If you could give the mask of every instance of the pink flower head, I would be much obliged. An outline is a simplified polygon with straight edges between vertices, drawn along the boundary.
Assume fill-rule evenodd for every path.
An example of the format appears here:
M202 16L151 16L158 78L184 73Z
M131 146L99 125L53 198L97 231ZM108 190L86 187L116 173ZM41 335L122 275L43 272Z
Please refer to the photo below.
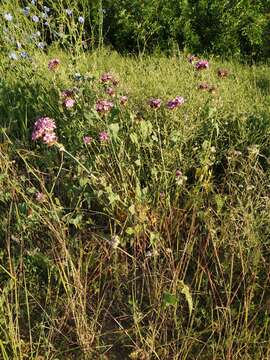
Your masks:
M65 89L67 90L63 90L61 93L61 97L66 98L70 97L69 98L74 96L74 91L71 89Z
M108 142L109 140L109 136L107 132L105 131L103 131L99 133L99 138L101 142Z
M155 109L159 109L161 105L161 100L157 98L155 98L157 99L154 98L150 99L148 103L149 103L150 107Z
M183 185L187 180L187 176L184 176L182 172L180 170L176 170L175 175L175 179L177 184L179 185Z
M89 145L93 140L93 138L89 136L84 136L83 139L84 144Z
M43 137L43 142L48 145L50 146L56 143L57 141L57 137L55 133L53 132L47 132L49 133L45 133Z
M58 59L53 59L49 61L48 66L49 70L53 71L57 70L60 64L60 60Z
M51 145L57 142L57 137L54 131L56 127L54 120L49 118L50 117L41 117L35 122L34 127L32 134L32 140L34 141L40 138L42 138L43 142L49 145Z
M217 73L220 78L224 78L228 76L229 75L229 71L227 69L221 68L219 69L218 69Z
M208 61L204 60L199 60L199 61L195 63L195 66L196 70L200 70L207 69L209 68L209 64Z
M103 73L101 76L100 80L103 84L104 83L112 82L113 80L114 79L112 74L108 73Z
M117 86L119 82L117 79L115 79L113 75L109 73L105 73L101 75L100 82L105 83L111 83L115 86Z
M44 193L40 192L37 192L36 195L36 201L39 203L41 203L45 201L45 197Z
M168 109L172 110L184 104L185 100L183 97L177 96L176 98L169 101L168 100L167 107Z
M66 98L63 103L64 106L68 109L72 108L74 106L75 102L75 100L71 98Z
M113 108L114 105L113 102L106 100L98 100L96 103L96 111L100 113L105 113L109 111Z
M122 96L120 96L120 103L121 105L125 105L127 103L128 99L128 97L124 95Z
M111 87L107 87L109 88L105 88L107 89L105 90L107 94L111 96L115 96L115 92L113 88Z
M198 89L203 90L205 91L209 89L209 84L205 82L202 82L204 83L200 83L198 86Z

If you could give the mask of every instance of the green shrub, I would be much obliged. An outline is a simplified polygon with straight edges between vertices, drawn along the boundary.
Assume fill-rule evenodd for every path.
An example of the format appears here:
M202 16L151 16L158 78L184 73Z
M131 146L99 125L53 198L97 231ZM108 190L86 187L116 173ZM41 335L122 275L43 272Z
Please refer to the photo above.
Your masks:
M260 0L255 2L251 0L234 1L222 0L143 0L91 0L66 0L59 3L52 0L37 1L34 5L27 1L17 1L11 3L5 0L1 6L2 15L9 10L14 16L14 22L7 22L1 16L2 30L0 35L5 46L12 43L12 36L16 32L16 38L21 37L30 46L38 46L29 36L32 31L41 31L43 40L48 44L55 42L78 53L81 48L87 49L100 48L104 43L122 52L140 53L151 52L158 50L169 52L176 48L197 53L214 53L224 56L236 55L250 59L259 59L268 57L270 52L269 45L269 5L267 0ZM39 15L40 19L38 23L31 22L31 16L23 16L22 7L30 6L31 14ZM46 25L43 8L44 4L51 9ZM72 9L72 17L66 13L66 9ZM81 24L78 20L82 15L85 23Z

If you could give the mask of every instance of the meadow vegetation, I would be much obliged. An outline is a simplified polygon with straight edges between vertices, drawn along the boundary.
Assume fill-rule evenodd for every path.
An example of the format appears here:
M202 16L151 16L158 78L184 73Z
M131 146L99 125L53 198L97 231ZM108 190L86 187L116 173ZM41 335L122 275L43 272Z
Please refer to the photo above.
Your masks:
M270 359L270 181L270 73L268 64L249 65L208 55L206 63L177 50L169 57L164 55L124 56L103 47L84 52L83 25L87 13L73 10L73 24L63 37L48 45L45 34L29 16L35 15L36 4L30 4L31 15L18 11L20 2L2 4L0 66L0 356L3 360L16 359L84 359L191 360ZM74 41L74 47L66 50L64 41Z

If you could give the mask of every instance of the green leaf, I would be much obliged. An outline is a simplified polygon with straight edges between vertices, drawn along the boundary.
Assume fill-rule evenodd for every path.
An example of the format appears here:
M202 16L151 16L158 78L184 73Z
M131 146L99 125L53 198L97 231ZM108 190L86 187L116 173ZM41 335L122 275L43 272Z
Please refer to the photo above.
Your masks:
M139 183L137 181L136 185L135 190L136 199L140 200L142 197L142 193L141 188Z
M129 226L126 230L126 233L129 235L133 235L135 233L134 228L130 227Z
M112 192L113 193L109 193L108 198L111 205L112 205L116 202L120 200L120 199L119 195Z
M138 145L139 144L138 139L138 137L136 133L130 133L130 135L129 135L131 140L133 144Z
M150 232L150 242L153 248L154 247L158 244L158 243L160 240L160 234L157 232Z
M170 138L173 143L176 143L180 141L182 136L182 133L179 131L173 130L170 135Z
M18 206L18 208L21 214L26 215L28 210L28 207L26 203L24 201L23 203L19 203Z
M86 184L90 183L90 179L86 177L82 177L79 179L79 183L81 187L85 186Z
M120 196L116 193L114 193L112 189L112 185L110 184L109 186L105 187L105 189L107 193L110 204L110 205L114 205L114 203L120 200Z
M80 228L80 226L82 222L82 215L80 214L78 215L74 218L69 220L69 223L74 225L76 228Z
M226 199L226 197L224 196L222 196L218 194L215 195L215 200L217 207L217 212L220 213L224 206Z
M84 115L84 117L87 121L87 125L94 125L94 121L96 118L96 116L92 113L94 112L85 111L83 115Z
M146 140L148 136L149 137L152 133L152 125L150 121L142 120L140 123L140 128L142 137Z
M188 304L189 310L190 316L193 310L193 302L191 293L189 287L181 280L182 281L179 281L180 292L184 295Z
M166 306L174 306L178 303L176 295L172 294L168 292L164 292L163 297L163 304Z
M118 137L118 133L120 128L118 123L113 123L109 125L109 130L113 138L116 139Z

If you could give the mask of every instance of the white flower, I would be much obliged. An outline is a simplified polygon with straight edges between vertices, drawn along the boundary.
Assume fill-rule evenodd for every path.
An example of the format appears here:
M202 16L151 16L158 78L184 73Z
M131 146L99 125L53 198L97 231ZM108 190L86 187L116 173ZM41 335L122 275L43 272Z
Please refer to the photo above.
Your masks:
M12 60L17 60L18 58L17 54L15 52L11 52L10 54L9 52L9 58Z
M113 249L116 249L120 243L120 237L118 235L114 235L114 237L113 235L110 241L109 241L111 246L112 246Z
M78 18L79 23L83 24L84 22L84 17L80 16Z
M9 13L5 13L4 16L5 20L10 21L12 21L13 20L13 16Z
M69 16L71 16L73 12L72 11L71 9L65 9L66 14Z

